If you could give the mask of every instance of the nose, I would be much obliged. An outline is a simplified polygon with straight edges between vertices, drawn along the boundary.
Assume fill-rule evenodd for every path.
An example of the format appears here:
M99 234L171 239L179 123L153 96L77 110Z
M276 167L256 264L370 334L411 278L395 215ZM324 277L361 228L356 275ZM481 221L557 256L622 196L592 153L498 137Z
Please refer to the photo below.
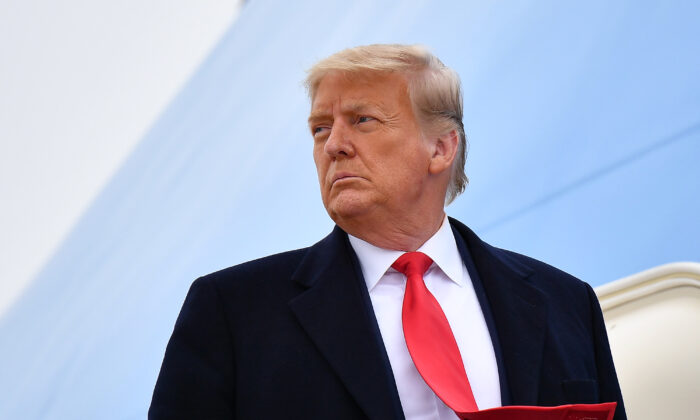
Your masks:
M352 141L352 135L349 129L341 122L336 121L331 128L331 132L324 145L324 151L333 158L346 157L352 157L355 153Z

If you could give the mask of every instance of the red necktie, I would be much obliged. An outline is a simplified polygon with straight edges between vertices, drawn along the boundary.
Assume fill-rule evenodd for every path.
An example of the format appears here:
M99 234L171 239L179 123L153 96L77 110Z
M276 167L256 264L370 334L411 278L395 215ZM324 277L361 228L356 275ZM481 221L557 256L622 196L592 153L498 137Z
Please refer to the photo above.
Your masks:
M440 399L455 411L478 411L457 344L446 317L438 302L425 285L422 277L433 262L426 254L418 252L403 253L391 267L405 274L407 279L402 311L403 330L407 347L417 369L425 381Z
M423 276L433 262L431 258L420 252L410 252L402 255L391 266L407 276L407 280L403 303L402 316L404 335L408 350L417 369L427 384L444 403L456 412L461 419L476 420L516 419L523 420L562 420L591 419L612 420L616 403L568 405L553 407L512 406L495 408L479 411L473 395L457 344L447 319L438 302L425 285Z

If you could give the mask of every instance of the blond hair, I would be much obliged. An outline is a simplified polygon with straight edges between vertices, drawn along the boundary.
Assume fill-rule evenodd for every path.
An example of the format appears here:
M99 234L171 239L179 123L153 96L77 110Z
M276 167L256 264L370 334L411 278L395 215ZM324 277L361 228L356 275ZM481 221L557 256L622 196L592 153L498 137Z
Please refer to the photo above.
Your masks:
M451 176L445 199L446 204L451 203L466 187L468 180L464 170L467 152L467 143L462 120L463 116L462 93L458 74L444 64L424 47L418 45L376 44L350 48L334 54L320 61L307 71L307 77L305 83L310 99L314 99L320 82L329 72L338 71L354 74L369 72L397 72L406 76L408 84L408 92L416 118L423 130L432 134L443 135L454 129L459 137L458 153L452 166Z

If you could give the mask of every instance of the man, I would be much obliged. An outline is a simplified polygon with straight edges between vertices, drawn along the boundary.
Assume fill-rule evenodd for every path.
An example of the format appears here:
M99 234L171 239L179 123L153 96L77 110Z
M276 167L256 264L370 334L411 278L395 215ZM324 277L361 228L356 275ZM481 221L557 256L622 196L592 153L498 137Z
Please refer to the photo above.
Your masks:
M197 279L188 294L167 349L149 413L150 419L270 419L456 419L459 412L509 405L552 406L575 403L618 402L615 420L626 418L598 302L590 286L539 261L489 246L459 221L446 218L443 207L461 193L467 181L464 171L466 143L462 122L462 102L458 76L427 51L417 46L375 45L344 50L318 63L310 70L307 83L312 104L309 122L323 203L336 226L331 234L310 248L279 254L243 264Z

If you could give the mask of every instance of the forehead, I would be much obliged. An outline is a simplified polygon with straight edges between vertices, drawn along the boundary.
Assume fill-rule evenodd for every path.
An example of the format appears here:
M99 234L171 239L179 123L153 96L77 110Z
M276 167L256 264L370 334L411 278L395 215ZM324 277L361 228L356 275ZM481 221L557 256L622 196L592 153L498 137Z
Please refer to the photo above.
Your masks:
M374 72L352 73L336 71L331 71L320 80L311 104L312 111L324 108L332 108L337 105L355 107L367 104L376 105L394 106L409 103L409 99L406 78L401 74L394 72Z

